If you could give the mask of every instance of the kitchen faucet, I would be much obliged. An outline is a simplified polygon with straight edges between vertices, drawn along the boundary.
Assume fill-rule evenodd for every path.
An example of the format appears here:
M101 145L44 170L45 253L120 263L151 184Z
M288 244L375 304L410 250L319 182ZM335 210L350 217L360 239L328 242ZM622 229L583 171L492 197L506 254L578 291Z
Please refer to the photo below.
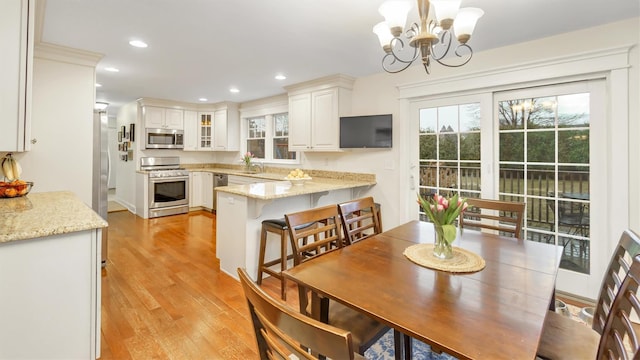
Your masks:
M264 171L264 163L262 162L256 162L254 166L258 168L260 173L263 173Z

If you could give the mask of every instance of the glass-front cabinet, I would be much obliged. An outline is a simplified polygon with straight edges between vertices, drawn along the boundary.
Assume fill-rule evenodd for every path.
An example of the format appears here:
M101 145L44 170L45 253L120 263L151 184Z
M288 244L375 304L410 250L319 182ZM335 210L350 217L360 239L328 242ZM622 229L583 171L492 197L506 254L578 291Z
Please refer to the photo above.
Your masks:
M213 112L200 112L198 119L198 150L213 150L212 135L212 128Z

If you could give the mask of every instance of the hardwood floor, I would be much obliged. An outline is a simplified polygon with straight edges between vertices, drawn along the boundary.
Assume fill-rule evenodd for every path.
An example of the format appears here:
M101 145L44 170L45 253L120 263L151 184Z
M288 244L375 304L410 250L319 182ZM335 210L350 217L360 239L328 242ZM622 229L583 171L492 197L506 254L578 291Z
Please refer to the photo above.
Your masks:
M108 262L102 273L102 314L101 359L258 359L257 350L245 300L239 282L219 270L219 263L215 255L215 215L202 211L187 214L146 220L136 216L127 211L108 213ZM268 281L263 285L278 298L279 294L277 282ZM297 297L296 289L291 289L291 297Z

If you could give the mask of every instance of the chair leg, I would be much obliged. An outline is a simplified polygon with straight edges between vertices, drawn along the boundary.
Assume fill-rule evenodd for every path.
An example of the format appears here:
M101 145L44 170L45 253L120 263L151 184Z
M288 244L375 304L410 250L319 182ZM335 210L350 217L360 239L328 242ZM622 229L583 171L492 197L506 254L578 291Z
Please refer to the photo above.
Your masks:
M281 238L280 244L281 250L281 271L280 275L281 287L281 296L282 300L286 301L286 277L282 274L287 268L287 262L288 258L287 253L287 230L281 232L280 236Z
M263 277L264 263L265 254L266 248L267 233L266 229L262 226L261 233L260 241L259 260L258 268L257 285L261 285Z

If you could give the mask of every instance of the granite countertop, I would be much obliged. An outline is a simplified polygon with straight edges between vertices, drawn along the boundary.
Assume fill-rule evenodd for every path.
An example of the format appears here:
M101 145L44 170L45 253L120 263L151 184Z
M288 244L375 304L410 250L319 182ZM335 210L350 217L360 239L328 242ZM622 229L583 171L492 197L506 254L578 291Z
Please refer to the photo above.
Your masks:
M82 201L73 192L45 192L43 193L31 193L24 197L0 199L0 243L22 240L99 228L107 227L108 223Z
M334 179L326 178L314 179L307 181L302 185L293 185L288 181L271 181L260 183L228 186L216 187L216 191L224 192L258 199L267 200L302 195L311 194L329 191L375 185L375 181Z

